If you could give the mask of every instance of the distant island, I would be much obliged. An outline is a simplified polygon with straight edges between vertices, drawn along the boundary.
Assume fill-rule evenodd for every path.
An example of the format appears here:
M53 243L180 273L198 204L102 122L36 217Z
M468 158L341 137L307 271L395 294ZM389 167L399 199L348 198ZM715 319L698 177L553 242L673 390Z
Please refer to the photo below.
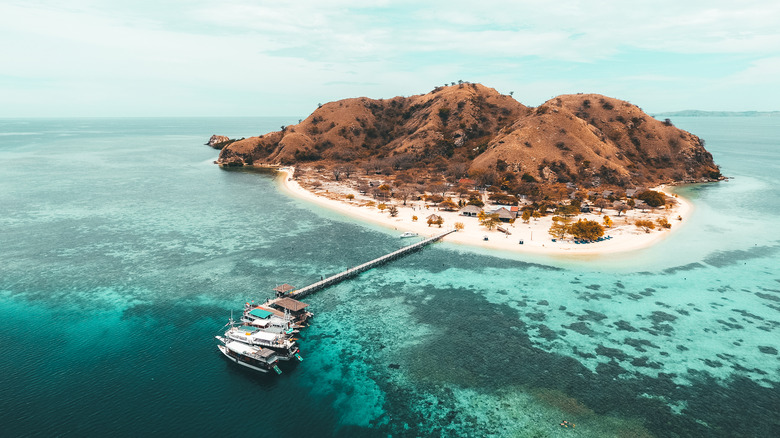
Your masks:
M780 111L713 111L691 110L656 113L651 114L656 118L669 117L780 117Z
M585 253L637 249L666 235L651 230L667 230L689 213L690 204L665 191L663 185L715 181L723 178L700 137L675 127L670 120L659 121L628 102L596 94L559 95L534 109L481 84L461 82L420 95L387 99L353 98L322 104L306 119L264 135L242 139L214 135L207 144L221 151L215 163L227 168L248 166L282 168L284 186L293 194L346 214L422 235L431 227L454 226L463 232L448 236L446 240L481 246L526 251Z

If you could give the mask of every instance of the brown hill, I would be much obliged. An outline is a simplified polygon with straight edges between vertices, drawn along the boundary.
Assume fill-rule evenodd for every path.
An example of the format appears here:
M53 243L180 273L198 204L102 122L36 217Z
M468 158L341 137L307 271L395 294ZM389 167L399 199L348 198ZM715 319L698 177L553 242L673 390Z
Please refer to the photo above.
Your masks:
M573 182L586 186L610 185L626 187L630 185L653 185L666 182L698 181L717 179L721 173L697 136L655 119L630 103L594 94L562 95L534 108L526 107L512 98L482 85L466 83L447 87L438 87L428 94L382 100L363 98L346 99L323 105L298 124L286 127L281 131L228 143L221 151L218 164L229 166L251 164L301 164L306 162L351 163L385 160L395 169L418 168L422 171L445 169L455 163L473 175L488 172L502 172L528 180L547 182Z

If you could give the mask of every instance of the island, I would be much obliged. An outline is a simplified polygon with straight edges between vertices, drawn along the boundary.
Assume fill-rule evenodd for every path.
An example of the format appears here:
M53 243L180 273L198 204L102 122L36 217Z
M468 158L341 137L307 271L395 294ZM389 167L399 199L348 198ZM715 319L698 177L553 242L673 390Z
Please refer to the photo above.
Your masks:
M264 135L237 140L215 135L208 144L221 151L216 163L225 168L249 166L279 168L281 185L290 193L358 219L376 222L408 235L432 235L444 227L460 231L447 236L446 241L506 250L558 254L587 254L634 250L657 242L685 221L691 212L691 204L668 190L672 185L718 181L724 179L702 139L673 125L670 119L656 120L631 103L597 94L558 95L534 109L481 84L461 82L420 95L387 99L352 98L326 103L298 123Z

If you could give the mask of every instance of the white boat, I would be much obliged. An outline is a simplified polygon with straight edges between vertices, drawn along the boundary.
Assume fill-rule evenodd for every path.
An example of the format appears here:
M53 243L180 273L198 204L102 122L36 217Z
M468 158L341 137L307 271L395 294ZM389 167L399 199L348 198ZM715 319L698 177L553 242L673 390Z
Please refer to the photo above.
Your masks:
M235 326L231 326L224 334L225 338L230 340L239 342L250 346L266 348L275 351L279 359L287 361L295 358L300 361L303 360L299 354L299 349L296 341L290 334L285 331L272 329L268 330L261 329L257 327L247 325Z
M240 322L266 330L282 333L297 333L302 326L295 324L294 319L287 311L283 312L266 307L246 304Z
M281 371L278 367L278 358L277 353L273 350L255 346L248 345L237 341L226 339L216 335L216 339L220 341L221 345L217 345L218 349L229 359L240 365L260 372L267 373L272 370L281 375Z
M405 232L398 237L403 238L407 238L414 237L418 236L418 233L409 231L408 231L406 232Z

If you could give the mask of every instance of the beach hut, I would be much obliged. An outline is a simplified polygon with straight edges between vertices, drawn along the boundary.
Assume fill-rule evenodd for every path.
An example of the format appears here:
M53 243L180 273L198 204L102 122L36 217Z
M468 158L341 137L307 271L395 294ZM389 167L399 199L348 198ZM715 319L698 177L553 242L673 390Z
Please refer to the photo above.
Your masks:
M309 304L290 298L285 297L277 300L272 305L278 308L287 311L292 315L296 322L300 324L303 324L313 315L304 309L309 306Z
M466 206L462 208L459 212L459 214L464 216L475 217L479 215L479 214L482 210L481 208L474 205L466 205Z
M295 287L291 285L285 283L285 284L278 286L273 289L276 293L277 296L283 296L296 289L295 288Z
M501 207L491 211L489 214L497 214L500 221L507 222L517 217L517 211L511 211L503 207Z

